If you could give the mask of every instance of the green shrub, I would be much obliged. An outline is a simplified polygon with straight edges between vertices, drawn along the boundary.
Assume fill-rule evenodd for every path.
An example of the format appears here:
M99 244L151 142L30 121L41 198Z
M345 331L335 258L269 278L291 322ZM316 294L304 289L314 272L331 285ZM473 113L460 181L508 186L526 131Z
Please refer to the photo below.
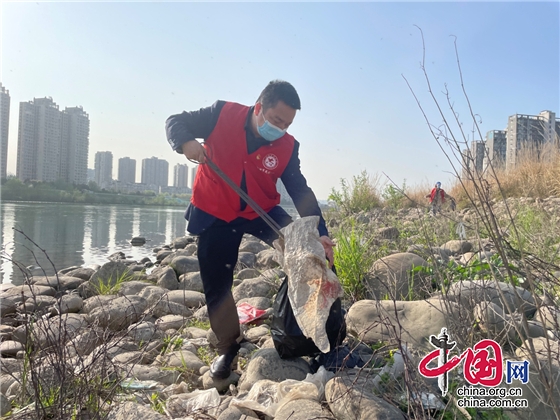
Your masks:
M332 189L328 199L336 205L338 209L347 214L359 213L361 211L368 211L381 205L381 201L378 190L378 177L371 178L364 169L358 176L354 176L351 182L341 178L341 190Z
M365 288L364 279L376 259L376 255L372 252L371 247L372 239L366 239L364 232L357 229L353 222L350 231L342 229L335 233L336 245L334 250L337 274L346 295L351 297L354 300L359 300L365 297Z

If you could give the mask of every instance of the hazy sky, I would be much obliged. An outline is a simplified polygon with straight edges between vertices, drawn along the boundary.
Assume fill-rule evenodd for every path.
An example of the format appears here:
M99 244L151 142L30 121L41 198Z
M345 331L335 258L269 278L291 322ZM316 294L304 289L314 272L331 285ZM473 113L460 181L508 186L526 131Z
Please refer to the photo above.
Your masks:
M517 113L534 115L546 109L559 113L559 3L481 2L413 2L305 3L125 2L56 2L1 2L1 82L10 92L11 104L8 172L16 172L19 103L50 95L60 108L82 106L90 118L89 165L92 169L96 151L113 151L115 178L118 158L128 156L137 160L138 182L142 158L154 156L170 161L170 174L175 163L188 163L185 158L171 150L165 138L164 123L169 115L208 106L220 98L252 105L263 87L273 78L290 81L300 93L302 108L289 131L301 144L302 171L319 199L326 199L332 187L339 187L341 178L350 178L365 169L371 175L385 173L399 184L418 185L452 181L451 166L433 137L403 76L407 78L435 127L443 122L429 96L420 64L423 52L419 27L423 30L426 48L426 68L433 88L448 118L453 118L442 92L446 84L469 141L472 137L473 123L467 112L456 63L453 34L457 40L465 87L482 132L506 127L508 116Z

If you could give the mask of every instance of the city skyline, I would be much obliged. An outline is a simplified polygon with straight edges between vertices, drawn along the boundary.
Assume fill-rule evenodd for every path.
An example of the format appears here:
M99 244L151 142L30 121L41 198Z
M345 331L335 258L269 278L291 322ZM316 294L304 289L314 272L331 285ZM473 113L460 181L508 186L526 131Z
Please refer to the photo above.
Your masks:
M87 172L92 169L84 166L89 152L89 117L81 106L67 107L62 112L50 96L20 103L18 131L18 163L16 175L21 180L31 179L50 182L59 179L77 184L85 184L89 179ZM467 176L467 170L471 165L480 173L486 170L490 162L494 163L496 169L503 167L509 170L514 169L518 150L524 147L534 147L538 153L543 144L556 142L560 147L560 118L556 118L556 113L545 109L537 115L517 114L509 115L506 130L489 130L483 140L471 140L462 152L465 160L462 165L461 177ZM94 161L94 180L101 188L121 188L127 184L139 184L154 186L165 189L169 186L183 189L192 187L196 173L196 167L190 167L185 163L176 163L171 174L168 161L154 157L142 159L142 164L139 168L141 181L136 183L136 160L126 156L118 159L118 165L112 165L113 156L111 151L96 151ZM10 100L9 91L0 83L0 98L2 145L1 156L2 172L4 172L6 155L8 125L6 121L10 113ZM280 182L278 188L282 195L287 195ZM43 161L38 160L38 156L43 156ZM45 173L45 166L51 171ZM113 181L120 182L118 187ZM44 154L47 149L51 154Z
M174 164L188 162L183 156L171 150L165 138L164 121L171 115L208 106L220 99L252 105L268 81L278 78L291 82L301 95L302 107L289 130L300 143L301 170L319 199L327 198L332 188L340 188L340 178L351 179L364 169L386 181L385 174L399 185L432 185L437 179L447 184L454 178L453 170L427 124L441 128L443 118L434 106L421 66L423 58L434 96L440 101L447 120L456 123L448 105L452 105L464 130L465 141L479 141L490 130L503 129L507 116L559 110L559 3L463 2L266 3L148 2L137 3L51 2L2 2L2 69L0 81L9 89L13 105L37 97L53 95L60 104L81 104L91 118L89 168L96 150L112 150L116 157L127 156L139 160L152 155ZM12 105L7 170L14 173L17 113ZM272 30L262 16L274 16L282 25L282 31ZM463 91L463 85L478 124L476 131ZM428 116L426 121L412 92Z

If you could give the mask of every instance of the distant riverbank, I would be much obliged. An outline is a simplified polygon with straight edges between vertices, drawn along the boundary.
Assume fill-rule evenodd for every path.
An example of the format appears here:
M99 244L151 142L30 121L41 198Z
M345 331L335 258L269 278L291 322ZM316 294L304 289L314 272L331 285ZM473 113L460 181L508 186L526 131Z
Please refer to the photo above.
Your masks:
M16 178L2 180L1 196L3 200L18 202L42 202L65 203L96 204L113 204L169 206L185 207L190 202L190 194L157 194L153 191L131 194L121 193L99 189L95 183L77 186L61 182L48 183L38 182L22 182Z

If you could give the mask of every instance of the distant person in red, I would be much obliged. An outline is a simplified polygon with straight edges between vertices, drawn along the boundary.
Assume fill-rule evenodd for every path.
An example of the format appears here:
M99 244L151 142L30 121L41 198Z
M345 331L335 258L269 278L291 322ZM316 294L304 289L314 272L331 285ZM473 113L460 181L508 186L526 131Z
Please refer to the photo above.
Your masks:
M441 207L447 198L451 201L451 209L454 210L455 208L455 199L445 192L441 187L441 182L437 182L431 192L425 197L430 199L431 209L434 216L439 212L441 212Z

